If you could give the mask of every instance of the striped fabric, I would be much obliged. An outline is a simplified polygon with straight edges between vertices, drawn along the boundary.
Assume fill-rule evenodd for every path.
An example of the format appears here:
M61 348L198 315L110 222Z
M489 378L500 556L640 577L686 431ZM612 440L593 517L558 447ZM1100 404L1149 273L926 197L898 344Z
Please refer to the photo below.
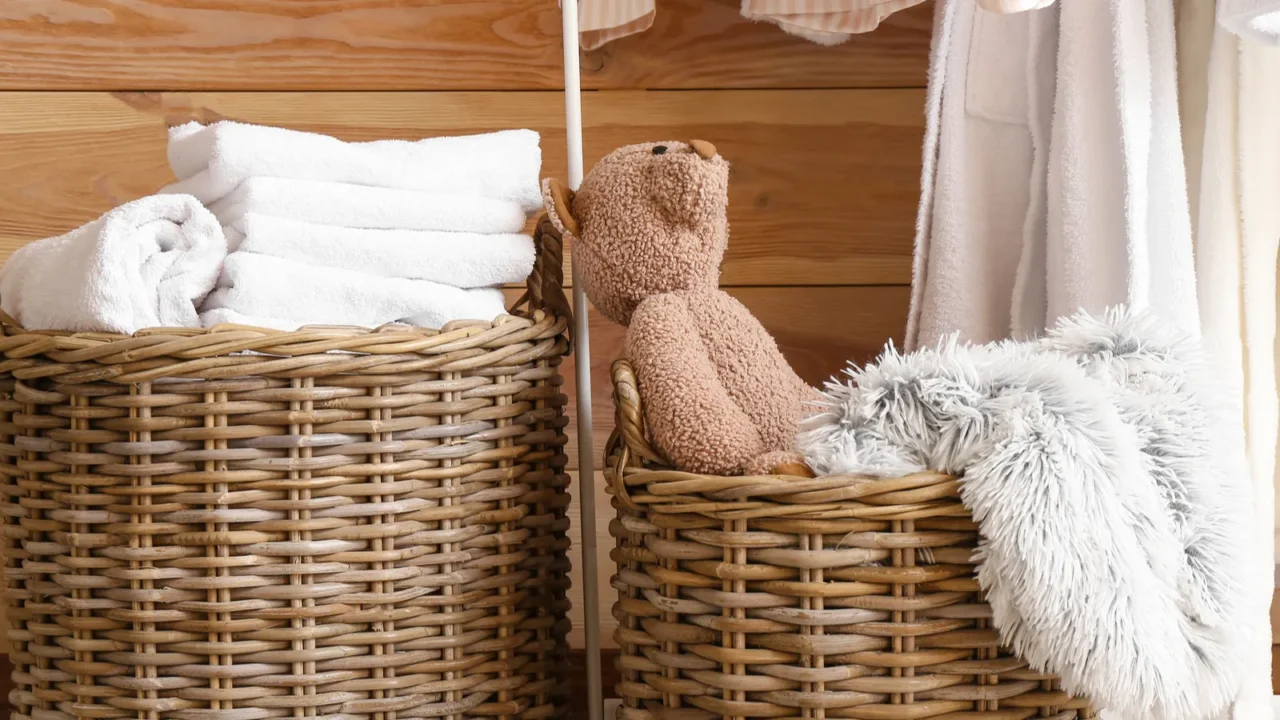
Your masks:
M925 0L742 0L742 15L750 20L772 22L787 32L824 45L833 45L846 41L853 34L869 32L877 28L881 21L893 13L919 4Z
M920 4L923 0L742 0L742 15L748 19L774 23L787 32L827 46L845 42L851 35L872 31L892 13ZM647 30L653 23L656 9L655 0L579 0L580 43L585 50L596 49L615 39ZM1046 7L1055 0L978 0L979 6L988 11L1007 14Z
M586 50L594 50L615 39L647 30L652 25L655 13L655 0L579 0L579 31L581 47Z

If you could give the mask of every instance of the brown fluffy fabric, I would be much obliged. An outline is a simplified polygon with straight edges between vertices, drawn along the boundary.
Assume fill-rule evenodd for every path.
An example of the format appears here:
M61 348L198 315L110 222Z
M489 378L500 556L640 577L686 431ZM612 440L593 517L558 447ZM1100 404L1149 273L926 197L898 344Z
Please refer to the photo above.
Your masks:
M550 182L543 183L548 214L560 230L568 236L561 214L570 214L580 230L572 248L584 287L593 304L610 319L629 327L625 346L645 399L645 416L654 444L676 467L696 472L720 474L767 471L796 457L791 453L798 422L816 393L794 373L765 329L742 304L718 288L719 268L728 240L727 205L728 163L718 155L705 159L682 141L625 146L601 160L584 180L569 208L557 207Z

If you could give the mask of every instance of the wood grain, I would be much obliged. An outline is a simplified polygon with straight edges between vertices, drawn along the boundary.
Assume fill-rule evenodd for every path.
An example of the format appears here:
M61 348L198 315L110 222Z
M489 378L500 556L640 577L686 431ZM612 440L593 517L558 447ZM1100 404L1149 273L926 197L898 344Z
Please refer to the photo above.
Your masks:
M721 281L727 285L907 284L919 174L923 93L916 90L747 91L594 92L584 94L587 167L611 149L633 142L700 137L713 141L732 164L730 207L732 238ZM405 138L484 131L524 124L543 133L544 175L565 176L563 107L559 96L547 93L0 93L0 260L28 241L69 231L117 204L154 192L172 178L165 161L166 127L193 119L205 121L227 118L330 133L346 139Z
M560 14L555 4L544 0L191 0L24 0L0 4L0 89L135 90L517 90L562 88ZM932 10L929 4L890 16L877 31L828 49L788 35L772 25L747 22L739 15L737 0L663 0L650 32L614 43L583 57L583 86L597 89L644 88L923 87Z
M745 304L776 339L781 350L800 376L816 386L840 371L851 361L860 364L874 359L890 340L901 346L909 300L909 286L878 286L874 287L785 287L729 288L729 292ZM625 330L593 311L590 317L591 341L593 436L596 466L600 467L604 443L614 425L610 380L610 368L614 360L622 356ZM575 358L569 358L562 369L572 425L576 429L576 394L573 384ZM571 468L577 468L577 444L575 431L570 433L568 452Z

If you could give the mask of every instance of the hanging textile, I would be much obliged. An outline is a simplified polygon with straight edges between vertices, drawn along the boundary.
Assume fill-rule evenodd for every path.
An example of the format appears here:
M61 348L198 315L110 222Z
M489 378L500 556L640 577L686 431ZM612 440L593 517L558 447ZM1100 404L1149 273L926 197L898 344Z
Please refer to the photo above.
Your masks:
M1009 337L1011 308L1026 233L1044 234L1044 180L1046 173L1056 51L1057 9L1006 16L979 11L974 0L940 0L936 9L926 106L926 130L907 345L910 350L954 331L977 343ZM1043 260L1028 261L1043 273ZM1032 313L1043 318L1043 308Z
M1218 21L1224 28L1246 40L1265 42L1273 44L1280 43L1280 0L1218 0L1217 5Z
M1199 323L1177 104L1172 0L1105 0L1056 4L1014 16L983 12L975 0L939 0L930 69L924 161L907 346L915 349L958 331L962 339L980 342L1040 333L1057 318L1084 309L1095 313L1115 304L1151 309L1186 332L1198 333Z
M585 50L596 49L613 40L647 30L652 25L655 14L655 0L579 0L579 26L580 46Z
M743 0L741 13L744 17L756 21L771 22L786 32L823 45L835 45L846 41L854 34L866 33L876 29L883 20L893 13L921 3L924 0Z
M1275 548L1274 543L1277 434L1280 430L1280 399L1277 395L1277 253L1280 241L1280 135L1280 47L1265 45L1257 34L1242 26L1241 5L1268 5L1218 0L1216 24L1213 4L1204 0L1180 0L1178 7L1178 73L1191 214L1195 223L1196 271L1206 350L1220 369L1224 380L1238 390L1253 494L1255 533L1254 610L1249 622L1259 629L1249 664L1251 674L1232 712L1232 720L1271 718L1271 636L1268 613L1274 586Z
M824 45L834 45L846 41L853 35L872 31L891 14L924 2L924 0L742 0L741 14L748 19L776 24L784 31ZM579 25L581 46L587 50L596 49L615 39L647 30L652 25L656 9L655 0L579 0Z

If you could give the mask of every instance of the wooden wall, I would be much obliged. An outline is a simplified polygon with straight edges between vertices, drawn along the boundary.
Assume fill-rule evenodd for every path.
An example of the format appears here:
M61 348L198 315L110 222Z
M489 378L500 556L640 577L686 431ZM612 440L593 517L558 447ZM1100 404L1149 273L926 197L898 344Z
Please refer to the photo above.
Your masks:
M165 163L165 127L187 121L226 118L320 131L351 140L402 138L527 126L543 133L544 174L564 177L559 10L548 0L26 0L0 11L0 260L25 242L75 228L113 205L150 193L171 179ZM851 360L868 360L889 338L900 338L906 312L912 232L918 188L924 79L932 8L927 4L893 16L875 32L826 49L740 18L736 0L661 0L654 29L583 56L586 165L620 144L663 139L708 138L731 162L731 240L722 283L762 318L802 376L816 384ZM596 452L611 426L607 368L619 350L623 330L596 317L591 321ZM598 519L604 620L610 625L607 505Z

